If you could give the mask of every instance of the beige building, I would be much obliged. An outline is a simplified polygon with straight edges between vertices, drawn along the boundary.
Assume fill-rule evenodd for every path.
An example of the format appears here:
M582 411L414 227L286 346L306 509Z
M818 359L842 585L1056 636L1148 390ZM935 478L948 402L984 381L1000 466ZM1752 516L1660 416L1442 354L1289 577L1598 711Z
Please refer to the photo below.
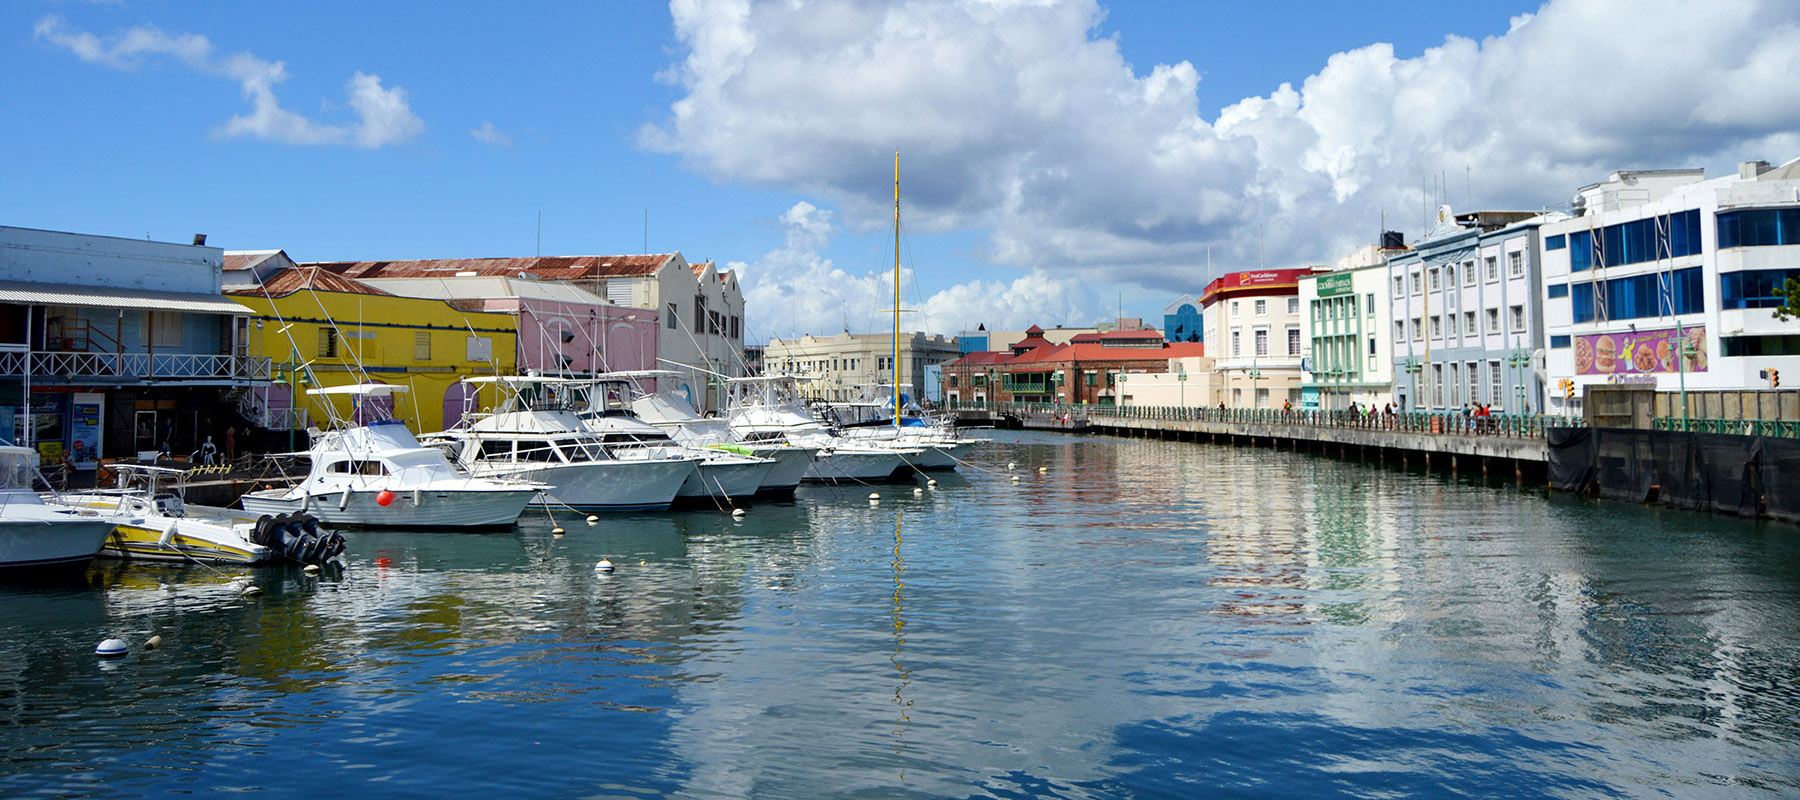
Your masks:
M1230 408L1282 408L1285 404L1300 405L1301 366L1303 353L1303 317L1297 281L1314 271L1310 268L1243 271L1227 274L1209 283L1202 298L1207 352L1213 358L1219 386L1218 402Z
M792 340L772 339L764 352L765 372L816 376L818 380L805 382L803 389L808 396L829 400L854 400L864 395L861 389L879 384L897 383L916 396L923 387L925 367L949 362L959 358L958 344L952 338L916 332L902 335L899 342L899 372L894 371L894 337L890 334L858 334L842 333L821 339L808 335Z
M1216 407L1219 401L1218 382L1221 375L1215 371L1215 358L1208 356L1195 356L1170 359L1167 370L1160 372L1127 372L1119 376L1119 405L1161 407Z

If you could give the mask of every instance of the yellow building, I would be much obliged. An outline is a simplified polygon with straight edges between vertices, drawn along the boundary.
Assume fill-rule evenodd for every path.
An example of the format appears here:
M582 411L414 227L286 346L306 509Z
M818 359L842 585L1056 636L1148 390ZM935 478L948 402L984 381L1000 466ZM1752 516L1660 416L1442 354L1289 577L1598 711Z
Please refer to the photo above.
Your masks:
M232 285L225 294L252 310L247 340L248 354L272 359L275 384L254 390L255 423L274 431L329 426L332 419L353 420L359 415L346 396L306 396L304 389L369 381L408 386L410 391L397 395L389 412L417 432L437 431L469 408L491 407L496 398L464 397L463 377L510 374L516 365L516 318L510 314L465 311L442 300L400 297L318 268L285 267L261 277L254 286ZM289 380L300 382L297 404L290 402Z

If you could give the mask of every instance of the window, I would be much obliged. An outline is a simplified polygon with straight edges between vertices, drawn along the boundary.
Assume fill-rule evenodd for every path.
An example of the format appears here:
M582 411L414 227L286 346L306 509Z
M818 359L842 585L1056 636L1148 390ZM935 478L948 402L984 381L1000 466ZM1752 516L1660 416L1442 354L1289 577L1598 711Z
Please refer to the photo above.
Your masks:
M1376 355L1376 339L1372 336L1367 338L1368 350L1368 355L1372 357Z
M1443 364L1433 364L1431 379L1431 405L1443 407Z
M1290 297L1287 301L1287 314L1291 316L1299 314L1299 299L1296 297Z
M1393 281L1393 296L1397 298L1401 296L1404 292L1404 284L1402 276L1394 276Z
M667 311L665 315L665 324L668 329L673 330L678 329L678 317L679 315L677 303L669 303L667 306Z
M1230 304L1230 315L1233 319L1239 314L1239 301L1233 300Z
M1412 294L1418 294L1420 291L1420 277L1418 272L1413 272L1409 274L1410 282L1410 290Z
M180 312L166 311L151 312L153 317L151 339L152 346L159 347L178 347L182 345L183 341L184 315Z
M1091 387L1096 386L1096 372L1084 370L1083 373L1084 381L1085 385Z
M1394 324L1395 326L1394 338L1395 342L1399 342L1405 340L1406 336L1405 323L1397 319Z
M1415 316L1411 321L1411 338L1416 341L1422 339L1422 329L1421 318Z
M736 340L741 338L740 317L736 315L731 315L729 319L730 323L729 336L731 339Z
M1800 279L1800 269L1772 269L1722 273L1720 279L1722 309L1775 308L1783 305L1783 299L1775 295L1775 291L1782 288L1788 279Z
M492 362L492 347L493 341L491 337L476 337L472 336L466 338L465 355L465 360L469 362Z
M1428 285L1430 290L1437 290L1441 288L1441 277L1439 269L1434 268L1429 271Z
M1255 316L1266 316L1267 312L1267 299L1258 299L1254 301L1253 312Z
M339 354L338 341L335 329L328 327L320 327L318 331L318 342L317 353L319 358L337 358Z
M1704 285L1700 267L1674 270L1669 293L1662 292L1660 275L1652 274L1594 282L1575 283L1570 286L1573 321L1577 323L1596 321L1633 319L1674 314L1698 313L1704 310Z
M1500 313L1498 308L1488 308L1486 311L1487 320L1486 321L1488 330L1497 333L1501 332L1500 321Z
M1701 250L1698 210L1687 211L1612 225L1590 232L1578 231L1569 235L1570 271L1584 271L1597 267L1616 266L1699 254Z
M1481 397L1480 386L1481 373L1477 362L1468 362L1465 366L1465 373L1467 380L1469 402L1474 403L1479 402Z
M1520 277L1524 275L1522 252L1518 251L1514 251L1507 254L1508 258L1508 271L1509 277Z
M1453 265L1446 265L1443 270L1444 274L1444 278L1446 285L1453 288L1456 284L1456 267Z
M1800 208L1778 208L1722 212L1717 215L1718 247L1722 249L1740 247L1788 245L1800 244Z
M1569 348L1571 345L1571 335L1552 335L1550 338L1550 348Z
M1299 356L1301 352L1301 342L1300 329L1295 326L1291 326L1286 329L1287 335L1287 354L1290 356Z
M1545 250L1560 250L1566 247L1566 236L1560 234L1546 238Z
M1499 277L1498 262L1497 257L1491 256L1485 257L1486 281L1497 281Z
M1461 365L1456 363L1449 364L1449 405L1454 406L1461 404L1461 382L1460 369Z
M1260 356L1264 356L1268 355L1268 347L1269 331L1265 328L1258 328L1254 331L1255 355Z
M1436 315L1432 315L1429 319L1430 329L1430 336L1434 339L1442 338L1442 330L1440 317Z
M1547 296L1552 299L1569 297L1569 289L1567 283L1557 283L1547 285Z
M1511 330L1515 332L1523 331L1525 328L1525 320L1524 307L1521 305L1514 305L1510 307Z
M1489 385L1490 391L1489 402L1495 405L1503 405L1503 379L1501 362L1493 359L1489 364L1490 381Z
M1464 262L1462 270L1464 286L1473 286L1476 282L1476 275L1475 262L1472 260Z
M1373 292L1365 294L1366 302L1366 307L1365 314L1372 317L1375 313L1375 296Z
M1464 334L1470 336L1476 336L1479 332L1477 325L1476 315L1474 311L1465 311L1463 315L1464 319Z
M414 361L429 361L431 357L431 335L429 331L415 331L414 338L414 350L413 357Z
M1231 353L1234 357L1241 356L1240 332L1234 329L1231 333Z
M697 335L705 332L707 328L708 313L706 307L706 301L704 295L696 295L694 299L694 311L692 332Z

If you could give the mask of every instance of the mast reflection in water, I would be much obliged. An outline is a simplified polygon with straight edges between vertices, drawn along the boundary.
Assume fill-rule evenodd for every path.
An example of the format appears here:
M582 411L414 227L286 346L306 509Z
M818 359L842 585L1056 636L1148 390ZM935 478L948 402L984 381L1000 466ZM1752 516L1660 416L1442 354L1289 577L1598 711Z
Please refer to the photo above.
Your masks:
M926 494L884 487L881 506L866 504L867 487L803 488L792 503L758 504L742 522L706 512L609 516L557 538L540 518L504 534L354 533L345 572L315 579L282 567L224 572L174 566L104 564L81 587L0 587L0 794L158 795L231 789L298 798L329 780L338 791L393 796L475 791L520 796L1307 796L1800 796L1800 533L1791 527L1591 501L1291 453L1162 442L1005 434ZM116 634L134 644L132 656L103 664L90 655L96 641ZM228 586L241 571L266 591L245 599ZM604 580L591 567L603 555L620 566Z

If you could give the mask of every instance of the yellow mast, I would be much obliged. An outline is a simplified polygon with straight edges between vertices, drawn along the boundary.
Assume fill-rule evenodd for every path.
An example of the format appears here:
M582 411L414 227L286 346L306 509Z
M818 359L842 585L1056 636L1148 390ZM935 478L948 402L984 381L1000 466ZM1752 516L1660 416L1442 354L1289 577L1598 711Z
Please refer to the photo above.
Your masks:
M893 327L892 357L893 385L891 390L895 428L901 428L898 356L898 342L900 331L899 319L900 311L900 226L899 163L899 152L896 150L894 166L894 216L895 238Z

